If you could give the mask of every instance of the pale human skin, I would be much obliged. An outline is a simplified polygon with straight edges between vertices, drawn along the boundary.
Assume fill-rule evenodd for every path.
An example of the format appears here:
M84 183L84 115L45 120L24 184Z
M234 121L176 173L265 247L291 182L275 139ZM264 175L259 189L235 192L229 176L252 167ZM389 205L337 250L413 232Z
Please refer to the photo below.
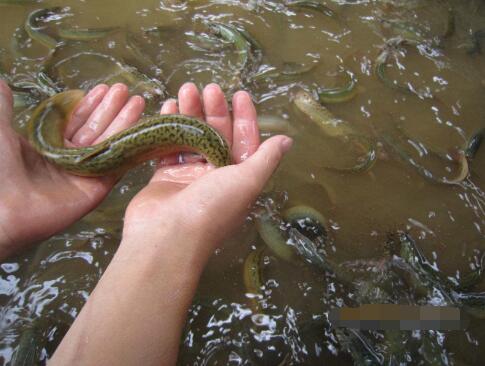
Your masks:
M176 361L182 328L202 271L209 257L226 236L238 227L292 142L287 136L276 136L260 144L254 105L246 91L234 94L232 119L221 89L213 83L205 87L201 97L195 85L187 83L179 90L178 101L169 100L164 103L161 113L180 113L204 119L223 134L231 146L234 165L216 169L207 163L199 161L183 164L174 164L178 157L171 156L163 158L151 181L130 202L125 217L122 241L110 264L82 310L50 361L49 365L173 365ZM4 83L0 82L0 149L4 150L0 162L0 170L7 179L0 190L0 258L5 258L35 240L46 237L62 229L94 208L105 196L115 182L113 178L92 179L72 176L43 161L9 126L11 117L11 95ZM67 144L83 146L104 139L111 134L136 123L144 107L141 97L128 98L126 87L118 84L110 88L101 85L91 91L78 108L66 132Z
M17 252L32 242L44 239L61 230L76 221L97 206L110 191L115 182L113 176L93 179L74 176L58 169L41 158L31 147L28 142L13 131L11 127L12 113L12 95L7 85L0 79L0 167L3 183L0 187L0 259ZM93 89L83 101L66 132L66 145L82 146L96 143L117 132L134 124L144 108L144 99L138 96L129 98L127 86L119 84L110 88L105 85L100 85Z

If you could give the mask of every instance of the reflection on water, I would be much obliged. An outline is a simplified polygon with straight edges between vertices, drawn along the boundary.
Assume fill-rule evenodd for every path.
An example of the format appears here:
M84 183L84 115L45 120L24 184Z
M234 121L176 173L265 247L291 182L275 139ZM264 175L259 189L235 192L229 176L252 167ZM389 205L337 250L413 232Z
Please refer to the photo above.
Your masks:
M214 254L205 272L190 312L181 346L179 364L211 365L370 364L440 364L479 365L484 358L485 326L485 286L482 280L485 244L484 149L479 148L485 121L485 58L482 52L485 30L485 4L481 0L379 1L294 1L290 3L267 1L125 1L122 8L117 1L45 1L21 5L1 3L0 72L17 90L15 128L22 134L34 103L65 88L88 88L101 81L129 83L132 92L142 94L150 100L148 113L153 113L163 98L175 95L182 82L192 81L200 86L217 81L229 95L241 87L251 91L260 113L263 137L282 132L294 136L295 146L269 184L264 195L243 229ZM18 346L35 348L35 357L44 360L51 355L104 271L119 243L125 206L149 178L152 168L149 163L127 174L101 207L64 232L0 265L0 361L7 365ZM328 320L329 309L362 303L382 303L452 305L465 310L472 320L466 331L362 331L332 328ZM41 36L27 32L23 24L33 9L51 8L35 21ZM311 207L304 211L322 224L296 217L294 207ZM299 108L303 89L311 108ZM372 164L362 164L366 157L372 156Z

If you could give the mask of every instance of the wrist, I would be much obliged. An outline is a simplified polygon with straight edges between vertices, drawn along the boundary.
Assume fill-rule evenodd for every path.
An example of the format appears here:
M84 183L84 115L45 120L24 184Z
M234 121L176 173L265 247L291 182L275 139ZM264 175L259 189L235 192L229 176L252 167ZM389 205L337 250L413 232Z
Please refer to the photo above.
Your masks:
M198 281L201 274L212 252L212 245L208 245L196 230L185 229L174 218L153 224L148 221L134 223L126 222L123 231L123 237L116 255L119 260L132 262L145 268L160 272L161 267L166 272L176 273L184 281Z

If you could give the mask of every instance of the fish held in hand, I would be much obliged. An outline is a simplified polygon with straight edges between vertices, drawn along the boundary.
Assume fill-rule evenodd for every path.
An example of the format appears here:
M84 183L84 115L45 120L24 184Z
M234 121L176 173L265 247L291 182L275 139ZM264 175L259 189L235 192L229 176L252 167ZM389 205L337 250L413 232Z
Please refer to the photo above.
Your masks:
M71 148L64 146L64 130L74 109L84 96L84 92L80 90L70 90L56 95L41 103L34 112L29 122L29 140L33 147L50 162L76 175L87 176L98 176L123 173L139 163L166 153L178 151L192 151L202 154L208 161L216 166L222 166L231 164L230 150L226 141L217 131L207 124L194 118L182 115L160 115L142 118L135 126L120 132L97 144L91 146Z

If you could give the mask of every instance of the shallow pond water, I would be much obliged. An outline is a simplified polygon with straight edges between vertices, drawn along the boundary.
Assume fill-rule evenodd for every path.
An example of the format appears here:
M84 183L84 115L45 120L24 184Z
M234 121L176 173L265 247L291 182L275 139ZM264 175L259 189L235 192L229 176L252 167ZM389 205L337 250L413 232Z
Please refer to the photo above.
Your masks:
M266 188L258 207L278 215L290 206L305 205L319 211L326 219L325 235L317 235L320 254L353 275L349 285L333 271L325 271L303 259L286 262L264 244L251 215L242 229L215 252L204 274L188 318L180 349L180 365L392 364L481 365L485 357L485 282L466 289L479 297L467 329L460 331L365 331L333 330L327 319L330 308L367 303L387 303L460 306L456 284L473 270L481 274L485 244L485 148L471 152L470 142L485 126L485 41L485 1L476 0L377 1L365 0L318 1L328 8L315 8L283 2L258 0L238 1L123 1L54 1L0 1L0 70L9 80L37 81L38 72L44 72L55 82L54 88L88 88L100 81L130 81L133 93L146 93L152 112L164 97L175 95L182 82L192 81L200 86L217 81L228 95L241 87L251 92L260 114L263 138L279 132L292 135L296 143ZM0 363L8 364L24 332L34 324L42 340L40 357L43 361L52 353L104 271L119 243L125 206L152 174L153 166L148 163L129 172L100 207L74 225L27 252L0 264ZM313 96L347 84L350 79L356 86L325 105L335 117L344 121L353 138L330 136L327 129L297 108L298 93L305 90ZM60 29L114 27L103 37L85 40L62 39L54 53L25 34L24 22L33 9L63 7L42 20L45 33L58 38ZM411 241L422 252L429 275L418 276L426 288L418 294L394 268L405 256L392 248L396 242L403 246L403 238ZM252 43L249 55L213 35L207 25L211 22L229 24L249 33ZM258 293L249 293L242 278L251 270L250 253L257 253ZM33 106L18 108L15 128L22 134ZM128 78L120 70L137 71L158 82ZM33 98L42 99L50 92L33 90Z

